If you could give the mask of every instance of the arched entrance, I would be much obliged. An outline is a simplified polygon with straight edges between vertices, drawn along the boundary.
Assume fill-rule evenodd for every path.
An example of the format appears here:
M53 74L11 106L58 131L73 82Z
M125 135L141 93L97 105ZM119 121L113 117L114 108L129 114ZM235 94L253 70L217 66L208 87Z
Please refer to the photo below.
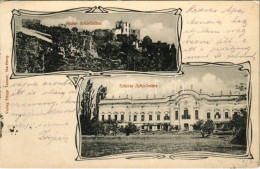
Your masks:
M190 124L186 123L184 125L184 130L189 130L189 125Z

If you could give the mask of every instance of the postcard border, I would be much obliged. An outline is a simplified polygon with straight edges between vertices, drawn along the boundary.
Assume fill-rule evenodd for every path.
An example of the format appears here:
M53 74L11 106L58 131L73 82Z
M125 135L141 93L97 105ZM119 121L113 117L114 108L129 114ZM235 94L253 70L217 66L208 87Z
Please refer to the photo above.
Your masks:
M163 76L173 76L178 74L182 74L181 70L182 60L182 54L180 41L181 37L182 29L182 14L181 16L182 9L180 8L177 9L173 8L149 11L142 11L131 9L110 7L93 6L95 7L83 7L64 10L55 12L37 11L24 10L20 9L18 10L14 9L12 12L11 26L13 41L12 57L11 61L12 65L12 74L9 79L14 79L21 78L38 76L53 75L73 75L78 74L76 75L98 76L111 76L125 74L129 74L133 75L140 74L150 75ZM65 13L69 13L69 12L73 13L74 12L83 12L87 14L96 14L101 13L99 14L114 13L138 13L157 14L174 13L172 14L178 16L177 25L177 40L178 44L176 56L177 67L177 71L153 71L155 72L150 71L146 72L138 71L115 70L96 72L80 70L60 71L53 72L47 73L16 73L16 47L15 43L16 41L15 20L15 16L27 15L36 16L45 16L58 14Z
M75 136L75 142L78 156L74 159L77 161L88 160L101 160L122 159L168 159L175 160L173 159L190 160L197 160L209 158L219 157L224 158L247 159L254 159L251 152L252 138L252 132L251 109L252 91L251 76L251 65L250 60L246 62L236 64L231 62L217 62L213 63L209 62L188 62L184 64L187 66L206 66L210 65L217 66L238 66L239 71L243 71L243 70L247 71L249 77L247 83L248 88L247 91L247 104L248 108L246 134L247 146L246 153L242 155L229 154L225 153L210 152L200 151L190 151L171 154L155 153L145 152L141 152L125 153L105 156L99 157L90 158L81 156L81 134L80 113L80 93L78 92L77 100L76 104L77 104L76 108L77 124ZM79 90L83 81L83 77L80 77L81 83L77 83L76 89L77 87ZM88 77L91 79L95 77Z

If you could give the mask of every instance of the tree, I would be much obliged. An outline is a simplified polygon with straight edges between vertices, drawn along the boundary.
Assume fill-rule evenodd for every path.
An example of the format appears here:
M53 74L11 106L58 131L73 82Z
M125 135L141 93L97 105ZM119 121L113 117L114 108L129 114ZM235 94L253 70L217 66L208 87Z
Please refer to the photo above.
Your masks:
M115 137L116 135L120 129L119 124L118 126L118 121L114 120L106 120L102 122L99 123L101 124L97 127L100 127L97 129L99 129L98 133L102 133L105 136L111 132L112 132Z
M147 48L148 46L152 44L152 40L149 36L145 36L143 39L142 45L143 49Z
M196 131L200 131L202 126L204 122L203 120L199 120L193 125L193 129Z
M78 28L77 27L73 27L72 30L72 32L77 33L78 32Z
M243 83L239 83L241 84L235 86L235 88L239 93L240 96L238 97L237 101L246 100L247 100L247 94L244 92L247 91L247 84ZM240 92L243 92L241 95Z
M94 116L96 120L98 120L99 114L99 104L101 100L105 99L107 92L107 87L105 87L101 85L98 89L97 92L96 97L95 110L93 116Z
M197 121L193 126L193 129L199 131L200 131L201 134L203 138L208 136L212 133L213 133L214 128L214 124L212 120L207 120L206 122L202 120Z
M214 128L214 124L212 120L207 120L206 122L202 124L201 129L202 138L203 137L208 136L212 133L213 133Z
M231 143L236 144L246 145L246 136L247 118L247 108L246 110L245 108L240 110L240 113L234 114L232 119L230 120L230 124L233 131L233 136L234 134L232 141L231 139Z
M101 130L101 132L105 137L108 133L109 135L110 130L111 132L111 127L109 123L105 121L103 122L102 123L102 127L100 128Z
M118 122L114 120L113 120L111 124L111 131L112 131L114 136L116 136L116 135L118 132L120 128L119 129Z
M91 117L93 104L94 94L93 83L89 80L88 79L84 92L82 93L81 110L81 116L80 114L81 125L82 133L85 134L90 135L91 133L91 127L92 129L91 122Z
M93 83L89 80L88 79L84 92L82 94L81 110L81 114L87 116L90 120L91 114L91 109L93 105L94 94Z
M171 45L171 47L169 53L169 55L167 59L166 58L166 63L170 64L169 65L168 67L170 68L167 70L177 70L177 50L174 43Z
M104 127L102 123L98 121L94 121L93 123L92 121L91 129L92 127L91 133L95 135L96 136L101 133L103 133L103 127Z
M126 125L123 131L125 132L126 136L128 136L133 133L138 131L138 129L136 125L132 123L128 123L127 127Z

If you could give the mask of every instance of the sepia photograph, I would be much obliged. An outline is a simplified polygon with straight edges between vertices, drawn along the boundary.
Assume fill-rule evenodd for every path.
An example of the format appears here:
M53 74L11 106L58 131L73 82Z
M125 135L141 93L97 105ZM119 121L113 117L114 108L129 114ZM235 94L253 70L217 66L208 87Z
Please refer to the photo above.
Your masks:
M253 1L103 1L5 1L0 4L1 17L0 22L1 83L0 140L0 167L5 168L213 168L259 168L259 118L260 114L259 75L259 3Z
M113 71L162 72L177 72L179 64L179 43L180 31L178 27L180 14L176 14L177 9L171 9L166 12L150 12L134 11L110 13L103 13L87 12L80 10L77 12L59 12L61 13L39 15L35 14L26 14L14 15L14 29L15 39L14 43L15 49L14 53L15 57L15 73L46 73L77 70L94 72Z
M183 70L184 74L169 78L165 77L144 77L140 75L96 78L86 78L82 84L79 94L79 106L78 113L80 130L81 156L89 158L100 157L129 153L144 152L154 154L154 153L171 154L186 152L202 152L219 153L237 155L245 155L247 148L247 126L249 110L248 99L248 90L249 72L246 70L241 70L241 66L237 65L221 65L209 64L207 65L183 65Z

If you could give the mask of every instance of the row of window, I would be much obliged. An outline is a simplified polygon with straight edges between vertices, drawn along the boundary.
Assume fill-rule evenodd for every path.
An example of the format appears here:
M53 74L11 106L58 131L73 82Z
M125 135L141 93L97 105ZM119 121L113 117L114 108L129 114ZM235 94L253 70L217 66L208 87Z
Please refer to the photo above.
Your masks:
M182 115L182 119L191 119L191 114L190 116L188 110L184 110L184 114ZM214 119L221 119L221 114L218 112L216 112L214 116ZM198 120L199 118L199 114L198 110L195 110L195 119ZM175 120L178 120L179 118L179 112L177 111L175 111ZM170 120L170 117L167 113L164 117L164 120ZM207 119L211 119L211 114L209 111L207 114ZM225 112L225 118L228 119L229 117L229 113L227 112ZM161 119L161 117L158 113L157 115L157 121L160 121ZM145 115L141 115L141 121L145 121ZM153 116L151 115L149 115L149 121L152 121L153 120ZM122 121L124 120L124 116L122 113L120 120ZM118 120L118 115L114 115L114 120ZM137 121L137 115L134 115L134 117L133 121ZM105 116L103 115L102 114L102 118L103 122L105 120ZM111 115L108 115L108 119L111 120ZM131 121L131 116L129 116L129 121ZM233 113L235 114L238 112Z
M182 115L182 119L191 119L191 115L190 117L189 113L187 109L184 110L184 115ZM214 119L219 119L221 118L221 114L218 112L216 112L214 116ZM195 119L198 120L199 118L199 111L197 110L195 110ZM179 118L179 116L178 111L175 111L175 120L178 120ZM207 119L211 119L211 114L209 111L207 114ZM227 112L225 112L225 117L226 119L229 118L229 113Z
M164 116L164 120L170 120L169 114L168 116L167 114ZM141 115L141 121L145 121L145 115ZM153 116L151 115L149 115L149 121L152 121L153 120ZM134 115L133 121L137 121L137 115ZM122 121L124 120L124 116L122 113L120 120ZM114 115L114 120L118 120L118 115ZM158 113L157 118L158 122L161 118L161 117ZM102 121L106 120L105 119L105 115L102 115ZM111 120L111 115L108 115L108 120ZM129 116L129 121L131 121L131 116Z
M122 113L120 120L123 121L124 119L124 115ZM114 115L114 120L118 120L118 115ZM102 121L106 120L105 119L105 115L102 115ZM111 120L111 115L108 115L108 120Z
M162 128L161 125L157 125L156 129L157 127L157 130L160 130ZM153 126L151 125L146 127L150 129L148 130L152 130L153 128ZM142 130L146 129L145 128L145 126L141 126Z
M216 112L214 116L214 119L221 119L221 114L218 112ZM209 111L207 114L207 119L211 119L211 114ZM229 117L229 113L227 112L225 112L225 118L228 119ZM235 114L238 112L233 113Z

